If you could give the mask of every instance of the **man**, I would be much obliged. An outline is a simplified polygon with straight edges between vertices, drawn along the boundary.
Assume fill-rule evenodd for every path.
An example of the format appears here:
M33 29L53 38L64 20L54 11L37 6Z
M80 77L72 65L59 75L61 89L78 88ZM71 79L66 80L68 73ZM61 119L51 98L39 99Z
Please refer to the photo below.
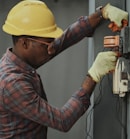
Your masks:
M43 139L47 139L47 127L51 127L61 131L67 132L81 116L85 113L88 108L90 104L90 97L96 85L104 75L115 68L117 54L114 52L108 52L100 53L97 57L80 87L72 96L61 109L52 106L48 104L45 92L39 75L37 74L36 69L70 46L79 41L85 37L92 36L95 29L100 22L105 19L112 19L108 16L111 12L111 8L115 8L114 14L120 14L117 22L117 17L113 17L114 26L116 25L119 31L124 25L124 24L120 22L124 19L127 20L128 13L121 10L108 4L108 5L97 12L87 17L86 16L82 17L77 21L73 24L68 27L64 32L56 25L53 14L48 8L45 3L37 0L25 0L17 4L11 9L3 26L4 31L12 36L14 46L12 48L8 48L1 60L0 65L0 134L0 139L7 139L11 138L15 139L26 138Z

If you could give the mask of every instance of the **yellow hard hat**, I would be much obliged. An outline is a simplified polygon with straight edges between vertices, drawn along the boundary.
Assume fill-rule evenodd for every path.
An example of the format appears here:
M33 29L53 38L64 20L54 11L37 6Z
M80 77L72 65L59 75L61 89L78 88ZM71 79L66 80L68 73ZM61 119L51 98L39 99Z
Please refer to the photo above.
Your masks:
M11 9L3 26L3 31L4 31L9 34L18 36L21 35L25 35L41 37L56 38L60 36L63 32L59 27L58 28L55 22L55 19L52 13L45 3L41 1L37 0L23 0L17 4Z

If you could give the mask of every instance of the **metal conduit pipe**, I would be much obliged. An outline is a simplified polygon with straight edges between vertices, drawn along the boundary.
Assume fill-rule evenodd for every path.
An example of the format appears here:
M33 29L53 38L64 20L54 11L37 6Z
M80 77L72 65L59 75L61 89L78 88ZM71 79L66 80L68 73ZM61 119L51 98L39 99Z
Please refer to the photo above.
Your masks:
M121 107L122 105L121 110L122 108L121 113L121 139L127 139L127 93L126 96L124 98L120 98L121 100Z
M122 110L121 114L122 120L121 118L123 126L121 129L121 139L127 139L127 98L128 94L125 94L127 95L123 98L122 99ZM127 10L127 2L126 1L128 0L126 0L122 3L125 4L121 7L125 10Z

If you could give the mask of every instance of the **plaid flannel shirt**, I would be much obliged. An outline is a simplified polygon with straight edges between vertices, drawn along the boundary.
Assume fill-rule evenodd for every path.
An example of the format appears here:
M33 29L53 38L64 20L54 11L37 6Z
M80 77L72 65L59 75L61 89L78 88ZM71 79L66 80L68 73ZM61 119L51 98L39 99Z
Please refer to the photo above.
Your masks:
M52 106L48 104L44 89L39 75L37 74L36 70L20 59L16 55L12 53L10 47L1 59L0 64L0 139L26 139L24 138L33 139L47 139L47 127L55 128L55 129L63 131L68 131L72 126L86 111L90 104L89 98L86 92L81 88L75 92L65 105L60 109ZM70 46L87 36L91 36L94 30L89 23L87 17L82 17L69 27L64 33L61 38L55 40L54 45L56 49L56 55Z

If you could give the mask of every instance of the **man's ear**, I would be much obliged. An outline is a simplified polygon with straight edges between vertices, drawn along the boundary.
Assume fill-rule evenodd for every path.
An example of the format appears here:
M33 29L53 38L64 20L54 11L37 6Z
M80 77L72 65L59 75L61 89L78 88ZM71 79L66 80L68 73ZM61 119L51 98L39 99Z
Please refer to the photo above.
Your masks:
M27 39L23 37L24 38L20 38L19 40L19 44L20 42L22 47L23 46L26 50L28 47L29 43L28 39Z
M48 54L51 55L55 54L55 50L56 51L54 47L50 44L48 47Z

